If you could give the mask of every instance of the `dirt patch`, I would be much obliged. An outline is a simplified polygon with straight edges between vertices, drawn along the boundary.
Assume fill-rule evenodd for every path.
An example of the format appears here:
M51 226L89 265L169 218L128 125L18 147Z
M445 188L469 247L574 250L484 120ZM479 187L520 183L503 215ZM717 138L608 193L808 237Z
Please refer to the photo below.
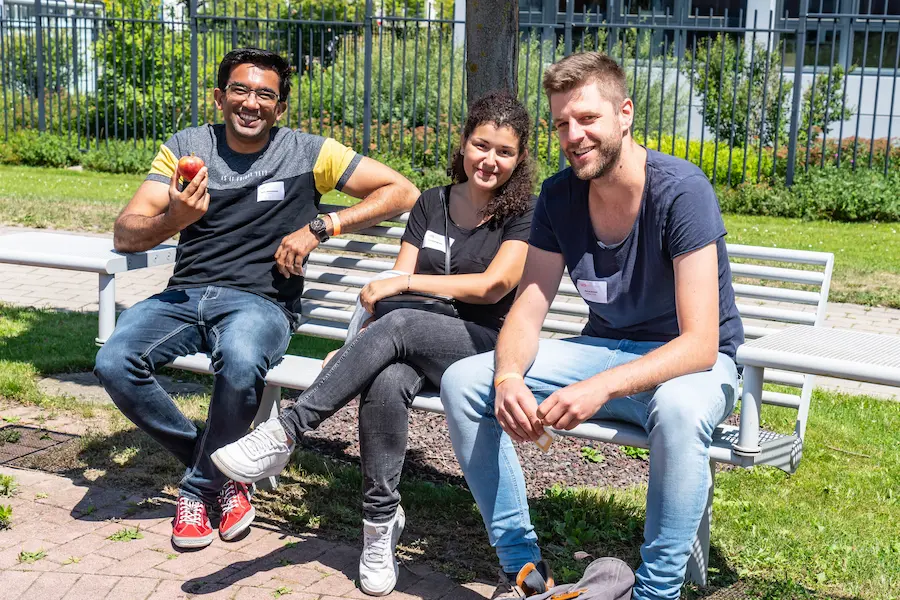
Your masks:
M518 444L517 448L530 497L541 496L544 490L555 484L567 486L595 486L620 488L646 482L649 474L649 463L644 459L627 456L620 446L559 436L548 454L543 453L533 444ZM452 449L445 416L413 410L410 416L408 449L404 473L429 481L464 484L461 470ZM332 457L359 463L358 426L358 402L354 400L321 425L318 430L304 436L303 446Z

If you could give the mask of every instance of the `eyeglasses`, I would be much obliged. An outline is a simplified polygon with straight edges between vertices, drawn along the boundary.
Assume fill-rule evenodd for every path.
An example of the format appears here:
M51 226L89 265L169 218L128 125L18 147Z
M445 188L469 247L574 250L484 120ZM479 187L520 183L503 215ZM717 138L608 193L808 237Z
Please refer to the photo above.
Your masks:
M249 97L251 93L255 94L259 104L272 106L277 103L279 99L278 94L268 89L252 89L240 83L233 83L227 85L225 89L233 94L236 99L243 100Z

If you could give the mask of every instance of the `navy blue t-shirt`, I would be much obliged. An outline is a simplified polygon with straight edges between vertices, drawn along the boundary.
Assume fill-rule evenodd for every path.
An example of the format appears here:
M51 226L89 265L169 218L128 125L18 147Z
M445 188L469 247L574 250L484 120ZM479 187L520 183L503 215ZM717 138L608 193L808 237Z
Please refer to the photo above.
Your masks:
M726 232L715 193L704 173L690 162L647 149L646 181L640 209L630 234L616 246L606 246L596 238L591 222L588 203L590 181L579 180L569 168L545 181L535 209L529 243L538 248L563 255L572 280L590 308L589 319L583 333L590 336L638 341L669 341L679 335L675 301L674 257L716 243L718 255L719 301L719 351L733 358L744 337L742 324L735 303L730 267L724 239Z

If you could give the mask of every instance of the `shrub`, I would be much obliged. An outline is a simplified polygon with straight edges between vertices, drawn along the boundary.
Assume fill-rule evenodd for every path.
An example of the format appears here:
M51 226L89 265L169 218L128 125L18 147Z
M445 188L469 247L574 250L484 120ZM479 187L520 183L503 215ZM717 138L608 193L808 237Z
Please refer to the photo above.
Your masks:
M786 106L792 87L791 83L780 79L780 53L756 44L753 54L752 68L748 49L727 35L719 34L714 38L707 38L705 46L701 43L693 52L693 60L683 60L682 68L687 76L693 78L695 93L703 100L701 112L705 123L720 139L742 147L752 138L761 138L765 144L772 144L776 136L784 140L789 115Z
M159 150L160 142L150 142L145 146L140 142L136 144L132 141L124 141L109 139L98 148L92 149L83 156L81 164L88 169L101 172L142 174L147 172L153 159Z
M872 220L890 222L900 221L900 198L896 191L900 186L900 172L894 171L886 177L877 171L841 169L834 167L815 168L798 176L793 186L789 189L782 183L745 184L732 189L720 187L717 191L723 212L756 215L851 222Z
M42 166L62 168L79 164L81 159L81 154L76 143L72 141L66 136L47 134L41 134L33 130L21 130L11 134L8 140L0 145L0 162L7 164L19 164L31 166Z

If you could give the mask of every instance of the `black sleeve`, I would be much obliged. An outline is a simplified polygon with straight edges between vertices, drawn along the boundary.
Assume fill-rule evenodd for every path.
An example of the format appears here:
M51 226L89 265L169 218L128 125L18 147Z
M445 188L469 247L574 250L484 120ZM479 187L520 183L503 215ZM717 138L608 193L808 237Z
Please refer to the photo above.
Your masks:
M419 248L421 248L425 234L427 230L428 210L432 190L427 190L420 195L410 212L408 222L401 240L409 243Z
M547 184L546 180L542 186L540 195L536 203L532 222L532 226L529 239L529 244L543 250L560 254L562 253L548 213L547 198L548 195Z
M503 229L502 242L510 240L523 241L527 242L530 236L531 226L535 203L537 198L532 195L529 200L527 209L523 214L517 217L509 219L505 222Z
M668 215L665 241L671 260L682 254L704 247L724 236L726 232L715 192L705 175L686 178L678 187L677 194L670 207Z

